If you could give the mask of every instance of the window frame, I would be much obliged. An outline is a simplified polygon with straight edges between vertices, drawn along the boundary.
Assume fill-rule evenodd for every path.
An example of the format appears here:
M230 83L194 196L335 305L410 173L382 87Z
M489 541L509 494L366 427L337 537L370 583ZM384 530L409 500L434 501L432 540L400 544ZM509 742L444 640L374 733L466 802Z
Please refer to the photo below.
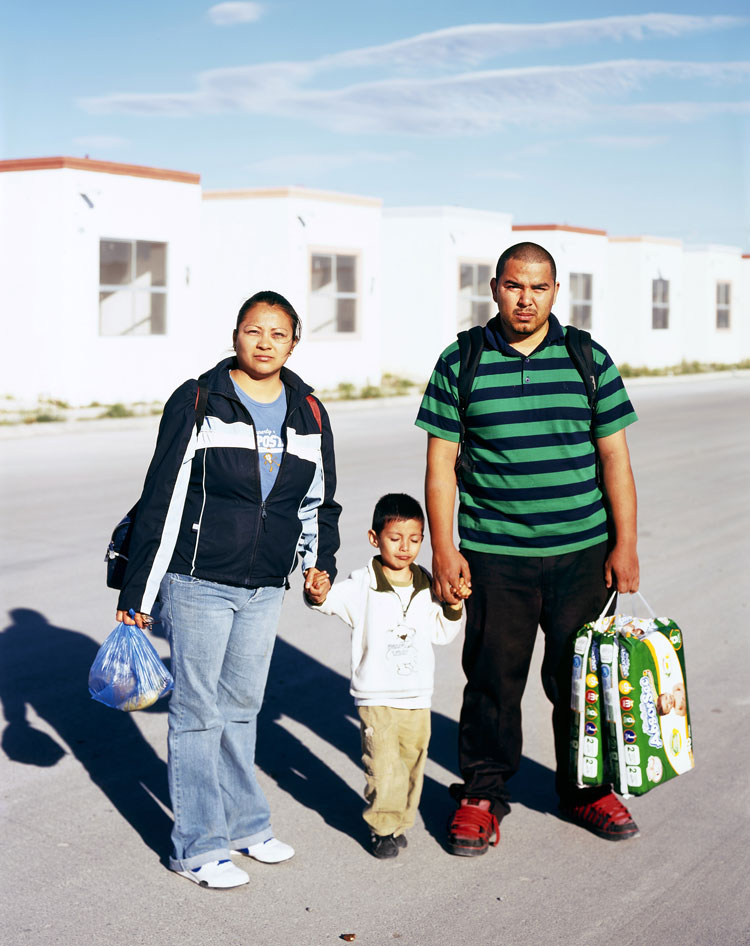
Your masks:
M362 316L362 293L361 289L362 279L362 249L317 246L308 248L308 290L309 338L325 340L351 340L360 339L362 334L361 322ZM354 259L354 292L336 291L328 292L313 289L313 262L315 257L350 257ZM339 299L354 299L354 329L350 331L341 331L336 328L323 331L317 330L311 321L315 296L331 298L332 302ZM338 264L333 263L331 284L336 285L336 272ZM334 307L333 319L338 318Z
M593 289L594 273L574 272L569 272L569 324L577 328L591 332L593 323ZM590 294L587 298L581 295L574 295L573 286L573 280L578 277L588 278L590 285ZM586 309L588 317L582 321L575 318L575 309Z
M717 331L726 331L731 330L731 291L732 283L728 280L717 280L716 285L716 317L715 326ZM720 296L720 290L725 287L727 297L725 302L721 301ZM720 324L722 315L725 315L726 320L726 324Z
M102 338L129 338L163 337L168 334L169 254L169 242L162 240L150 240L126 237L101 236L99 240L98 323L98 335ZM130 245L129 278L128 282L116 283L101 283L102 246L107 243ZM131 323L127 331L113 332L103 331L104 326L102 307L102 293L128 293L131 298ZM164 286L138 287L137 266L139 245L163 247L164 257ZM162 331L137 332L138 327L147 322L154 325L154 314L151 309L147 319L137 319L137 299L146 294L152 298L156 296L163 298Z
M670 281L661 277L652 279L652 330L657 331L662 331L669 330L670 301L669 297ZM663 293L658 293L656 288L663 288ZM657 324L663 321L665 324ZM658 294L661 298L656 298Z
M484 325L495 314L493 310L493 299L490 287L490 281L493 277L496 261L491 261L475 258L466 258L460 257L457 261L457 301L456 324L459 331L468 329L476 325ZM462 296L461 281L461 271L463 266L470 266L474 268L474 276L472 286L472 292L467 296ZM479 266L487 266L489 277L486 282L487 290L487 295L481 295L474 291L479 285L478 270ZM473 321L472 316L474 305L481 305L489 303L488 317L482 321ZM469 321L462 315L465 308L469 311Z

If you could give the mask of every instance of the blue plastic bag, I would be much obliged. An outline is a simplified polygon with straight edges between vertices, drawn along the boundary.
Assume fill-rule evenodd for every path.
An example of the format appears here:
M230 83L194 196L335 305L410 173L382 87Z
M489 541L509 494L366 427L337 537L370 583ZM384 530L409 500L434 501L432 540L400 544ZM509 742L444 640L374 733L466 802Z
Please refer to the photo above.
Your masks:
M103 642L91 667L88 680L89 692L94 699L110 707L124 711L134 711L150 706L173 689L174 681L152 644L138 626L120 623Z

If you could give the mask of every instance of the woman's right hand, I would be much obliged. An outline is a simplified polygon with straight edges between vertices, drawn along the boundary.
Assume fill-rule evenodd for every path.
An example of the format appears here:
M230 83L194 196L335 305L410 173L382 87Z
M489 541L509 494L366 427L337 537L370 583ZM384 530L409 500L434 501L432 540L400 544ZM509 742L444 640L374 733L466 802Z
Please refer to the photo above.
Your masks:
M135 620L131 617L128 611L122 610L118 610L116 613L116 621L119 623L124 623L127 625L137 625L141 630L145 630L151 623L151 619L150 615L139 612L135 613Z

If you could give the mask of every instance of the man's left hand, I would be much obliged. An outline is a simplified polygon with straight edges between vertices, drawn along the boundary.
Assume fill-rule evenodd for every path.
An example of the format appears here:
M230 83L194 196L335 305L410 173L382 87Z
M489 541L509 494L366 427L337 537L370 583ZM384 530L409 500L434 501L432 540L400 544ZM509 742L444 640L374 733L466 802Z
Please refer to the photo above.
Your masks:
M619 594L627 594L636 592L639 587L639 565L637 553L635 548L626 548L616 543L605 562L605 581L607 589L614 588Z

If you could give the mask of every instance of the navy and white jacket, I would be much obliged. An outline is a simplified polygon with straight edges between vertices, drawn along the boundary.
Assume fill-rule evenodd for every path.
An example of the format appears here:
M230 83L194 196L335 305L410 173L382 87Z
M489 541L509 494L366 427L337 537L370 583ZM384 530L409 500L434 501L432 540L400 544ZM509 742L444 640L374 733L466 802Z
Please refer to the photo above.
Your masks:
M235 358L227 358L196 380L188 380L173 393L164 408L155 450L146 478L132 533L128 564L117 608L150 614L164 574L171 572L240 587L283 586L301 556L303 570L313 566L336 575L335 556L339 545L338 522L340 507L334 499L336 481L333 440L328 415L320 404L320 426L307 397L313 390L287 368L280 370L288 404L283 434L285 449L277 478L266 500L262 502L258 451L252 419L236 395L228 372L237 366ZM196 434L196 404L199 387L208 390L206 413L200 432Z

